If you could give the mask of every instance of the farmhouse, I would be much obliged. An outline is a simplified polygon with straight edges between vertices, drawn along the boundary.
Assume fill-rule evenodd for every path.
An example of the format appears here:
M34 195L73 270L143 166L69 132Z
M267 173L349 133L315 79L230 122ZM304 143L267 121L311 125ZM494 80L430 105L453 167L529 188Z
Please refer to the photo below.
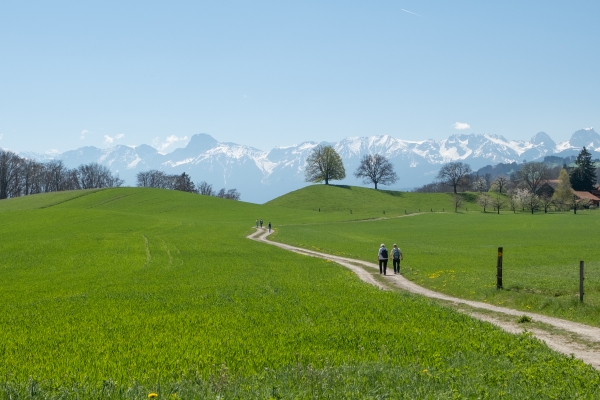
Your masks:
M582 199L586 199L590 201L594 206L596 206L600 205L600 198L587 191L573 191L574 195L580 200Z

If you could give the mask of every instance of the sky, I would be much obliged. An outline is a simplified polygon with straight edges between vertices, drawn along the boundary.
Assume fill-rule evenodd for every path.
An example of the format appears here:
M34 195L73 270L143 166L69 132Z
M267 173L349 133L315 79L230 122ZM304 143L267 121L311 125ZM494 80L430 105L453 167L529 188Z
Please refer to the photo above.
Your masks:
M219 141L249 145L263 150L310 141L337 141L349 136L389 135L404 140L444 139L456 133L494 134L517 140L527 140L542 130L558 142L566 140L578 129L600 126L600 39L599 28L600 2L596 1L394 1L291 1L230 1L224 2L193 1L5 2L0 6L0 147L15 151L60 152L85 146L110 147L119 144L131 145L150 144L164 153L185 145L192 135L206 132Z

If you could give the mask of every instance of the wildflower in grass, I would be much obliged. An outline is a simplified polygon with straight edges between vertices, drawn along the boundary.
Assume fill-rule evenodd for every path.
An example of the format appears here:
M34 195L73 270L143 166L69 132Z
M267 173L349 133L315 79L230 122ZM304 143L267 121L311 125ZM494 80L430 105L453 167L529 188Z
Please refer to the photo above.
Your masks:
M153 392L152 392L148 394L148 398L153 399L158 397L158 394Z

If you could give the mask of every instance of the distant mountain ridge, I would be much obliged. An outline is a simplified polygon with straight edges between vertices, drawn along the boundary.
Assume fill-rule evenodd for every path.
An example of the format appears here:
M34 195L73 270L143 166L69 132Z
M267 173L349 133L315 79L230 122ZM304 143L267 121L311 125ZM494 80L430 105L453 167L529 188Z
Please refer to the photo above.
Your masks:
M304 163L311 150L320 143L304 142L296 145L274 148L267 152L248 146L231 143L219 142L210 135L202 133L194 135L186 146L165 154L146 144L134 147L119 145L105 149L88 146L58 154L39 154L22 151L21 156L43 161L60 158L69 167L95 162L105 165L122 177L128 185L135 185L137 172L151 169L158 169L170 173L188 173L196 182L207 181L218 190L222 187L239 189L244 201L262 203L288 192L308 185L304 180ZM346 170L347 179L335 183L358 185L362 184L352 176L363 155L378 153L387 157L393 164L400 179L395 185L383 189L410 189L433 181L442 164L453 161L467 162L475 170L490 164L507 163L537 160L549 155L565 156L576 155L584 145L592 152L593 157L600 157L600 135L592 127L574 132L570 140L556 144L545 132L539 132L529 141L508 140L502 136L487 134L457 134L443 140L406 141L389 136L349 137L335 143L321 142L333 146L343 159Z

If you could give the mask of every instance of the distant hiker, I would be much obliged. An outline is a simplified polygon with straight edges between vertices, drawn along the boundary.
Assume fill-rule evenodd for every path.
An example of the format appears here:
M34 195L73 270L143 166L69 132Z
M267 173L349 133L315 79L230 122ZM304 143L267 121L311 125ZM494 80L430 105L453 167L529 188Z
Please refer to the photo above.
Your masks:
M256 219L256 228L260 227L259 226L259 221L260 220Z
M263 224L263 220L261 218L260 220L260 228L262 229Z
M268 231L271 232L271 226L272 226L270 221L268 224Z
M394 274L398 273L399 275L400 271L400 261L403 260L403 255L401 251L402 250L397 247L397 244L394 244L393 247L392 251L393 261Z
M381 244L378 254L378 258L379 264L380 274L386 275L387 264L388 260L388 252L384 244Z

